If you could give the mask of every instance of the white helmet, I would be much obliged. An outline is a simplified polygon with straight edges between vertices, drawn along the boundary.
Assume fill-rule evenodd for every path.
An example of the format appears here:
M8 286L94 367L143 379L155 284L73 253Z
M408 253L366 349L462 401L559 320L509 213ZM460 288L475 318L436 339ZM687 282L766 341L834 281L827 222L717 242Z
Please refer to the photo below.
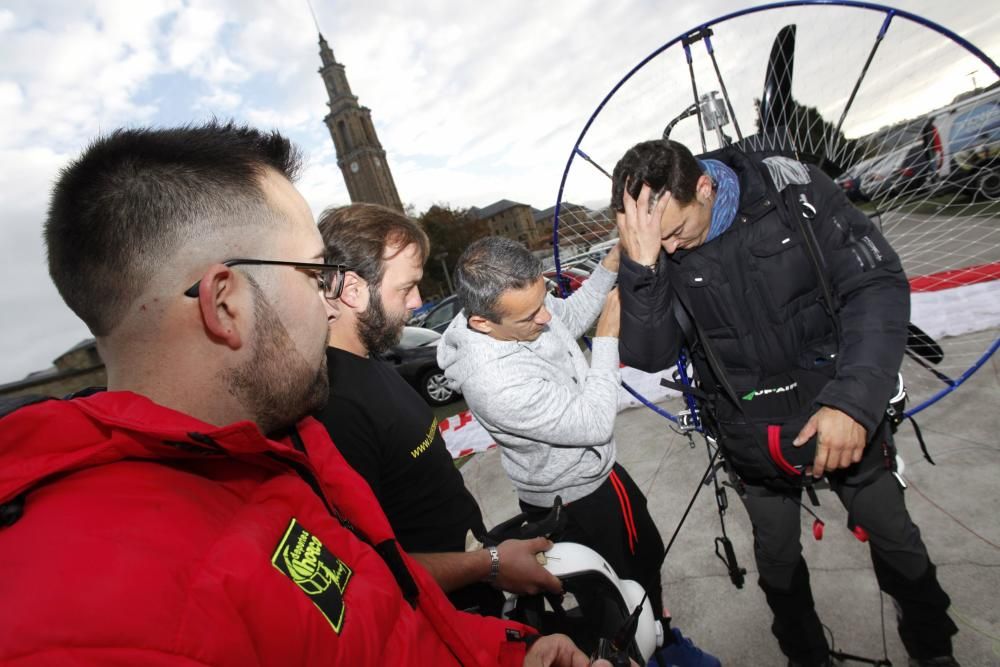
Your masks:
M636 581L620 579L604 559L594 550L576 543L563 542L555 544L546 553L546 569L562 581L564 592L563 598L553 594L515 595L509 599L504 608L504 616L534 627L544 634L559 632L569 635L586 654L593 654L600 638L611 639L616 637L628 618L642 601L643 608L638 619L634 640L628 648L631 657L644 666L663 642L663 631L661 623L655 619L649 599L644 600L644 590Z

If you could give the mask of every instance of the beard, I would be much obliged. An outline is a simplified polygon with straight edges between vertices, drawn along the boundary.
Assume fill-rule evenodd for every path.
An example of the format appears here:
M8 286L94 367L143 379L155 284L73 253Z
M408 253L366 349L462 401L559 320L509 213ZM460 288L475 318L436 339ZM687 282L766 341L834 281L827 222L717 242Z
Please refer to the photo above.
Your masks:
M401 338L404 326L409 318L409 310L398 314L387 314L377 287L370 291L370 298L366 310L358 315L356 320L357 332L362 343L370 355L378 355L385 352L398 343Z
M320 409L326 404L329 391L326 354L327 328L317 329L316 354L315 361L307 360L296 346L280 318L268 302L262 289L251 277L246 276L254 292L254 311L257 324L250 359L239 366L224 372L224 380L229 391L249 412L252 419L265 434L293 425L306 416Z

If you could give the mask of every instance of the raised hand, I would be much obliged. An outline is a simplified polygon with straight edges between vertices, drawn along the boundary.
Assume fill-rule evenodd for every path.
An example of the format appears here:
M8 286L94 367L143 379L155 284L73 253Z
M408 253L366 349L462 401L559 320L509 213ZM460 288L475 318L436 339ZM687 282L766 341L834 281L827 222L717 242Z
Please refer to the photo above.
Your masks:
M624 213L615 213L619 232L619 244L631 260L643 265L651 265L656 263L661 249L661 219L671 196L669 192L664 193L655 203L651 211L649 207L653 194L649 185L643 185L637 201L626 191L623 198Z

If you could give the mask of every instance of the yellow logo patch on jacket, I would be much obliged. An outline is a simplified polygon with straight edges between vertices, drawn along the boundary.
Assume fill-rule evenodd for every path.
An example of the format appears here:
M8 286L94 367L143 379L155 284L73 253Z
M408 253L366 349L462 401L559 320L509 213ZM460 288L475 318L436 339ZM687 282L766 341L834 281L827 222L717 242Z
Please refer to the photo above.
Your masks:
M296 584L310 599L327 620L336 633L340 633L345 616L344 593L353 572L346 564L327 550L320 540L305 529L293 517L272 555L271 564Z

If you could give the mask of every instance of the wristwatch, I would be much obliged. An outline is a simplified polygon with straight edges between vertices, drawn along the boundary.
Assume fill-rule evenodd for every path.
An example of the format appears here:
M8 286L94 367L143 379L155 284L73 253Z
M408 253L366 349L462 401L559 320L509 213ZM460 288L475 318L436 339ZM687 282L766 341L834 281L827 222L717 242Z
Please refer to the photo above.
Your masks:
M653 274L656 275L658 272L658 260L652 264L642 265L647 269Z
M496 582L500 569L500 561L498 548L495 546L487 546L486 548L489 553L491 561L490 570L487 580L488 583L493 584Z

